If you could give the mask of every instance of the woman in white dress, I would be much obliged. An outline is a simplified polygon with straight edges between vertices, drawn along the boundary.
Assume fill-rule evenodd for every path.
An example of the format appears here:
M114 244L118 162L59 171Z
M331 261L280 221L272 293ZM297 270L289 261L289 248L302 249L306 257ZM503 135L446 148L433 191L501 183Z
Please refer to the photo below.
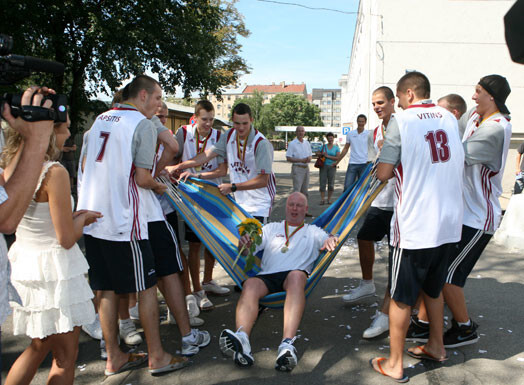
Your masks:
M22 300L22 306L14 307L13 317L14 335L25 334L32 339L31 343L18 358L10 369L5 383L9 385L30 383L41 363L50 351L53 356L53 361L47 384L73 384L75 365L78 352L78 339L81 326L93 322L96 317L91 299L93 295L85 276L88 265L76 242L82 235L83 227L92 223L101 217L100 213L85 211L72 212L71 190L68 172L58 163L54 161L69 134L69 118L67 123L56 124L49 146L39 182L32 200L16 231L16 240L9 252L12 269L12 281ZM5 168L4 176L8 179L16 167L23 144L23 138L13 130L9 130L6 144L0 161Z

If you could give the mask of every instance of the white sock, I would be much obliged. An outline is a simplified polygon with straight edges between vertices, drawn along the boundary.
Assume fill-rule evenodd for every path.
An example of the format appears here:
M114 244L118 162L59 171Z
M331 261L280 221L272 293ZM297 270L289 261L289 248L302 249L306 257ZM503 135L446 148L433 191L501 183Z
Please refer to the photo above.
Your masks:
M362 285L369 285L373 284L374 280L373 282L373 279L369 280L366 280L362 279L361 282Z
M467 326L467 327L471 326L471 319L468 319L468 321L464 323L458 322L456 323L460 326Z
M126 323L134 322L129 318L127 319L119 320L119 325L122 326L124 324L128 324Z

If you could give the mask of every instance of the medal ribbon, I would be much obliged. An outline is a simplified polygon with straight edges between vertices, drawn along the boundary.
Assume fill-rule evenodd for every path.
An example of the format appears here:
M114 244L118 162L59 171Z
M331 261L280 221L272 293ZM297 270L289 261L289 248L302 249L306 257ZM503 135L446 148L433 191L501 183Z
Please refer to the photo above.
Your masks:
M244 146L240 146L242 145L240 143L240 139L237 134L237 141L236 139L237 145L237 155L240 160L244 163L245 163L245 156L247 144L247 137L244 144ZM243 150L242 152L242 148L243 147Z
M285 246L289 246L289 242L292 236L296 233L302 228L304 227L304 222L299 226L290 234L289 235L289 231L287 221L285 221L285 235L286 239Z
M479 123L477 127L483 124L483 123L494 115L500 112L499 111L498 109L497 111L496 111L488 116L488 117L481 119L483 120Z
M199 135L198 129L196 129L196 148L197 154L204 152L207 145L208 140L210 137L212 132L210 131L208 135L205 139L201 141ZM203 146L201 147L200 148L200 143L203 143Z

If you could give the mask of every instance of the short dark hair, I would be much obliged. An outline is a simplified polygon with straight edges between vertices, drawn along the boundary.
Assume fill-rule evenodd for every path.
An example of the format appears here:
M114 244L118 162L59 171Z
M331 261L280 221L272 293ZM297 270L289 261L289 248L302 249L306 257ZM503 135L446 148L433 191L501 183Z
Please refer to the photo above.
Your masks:
M125 86L122 94L123 100L126 100L134 98L138 95L140 91L145 89L148 94L152 94L156 86L160 87L160 83L155 79L147 75L140 75L136 77L132 81Z
M326 138L331 136L334 137L334 133L333 132L329 132L325 135L326 137Z
M437 100L439 101L444 100L448 103L449 107L453 110L457 110L462 116L467 110L467 105L465 101L460 95L452 93L444 96Z
M113 107L117 104L118 104L122 103L123 99L123 89L119 89L118 91L117 89L113 95L113 98L111 104L112 108Z
M397 83L397 91L404 93L409 89L410 89L414 92L416 97L425 99L430 98L430 84L429 80L425 75L417 71L407 72L404 76L403 75Z
M240 103L233 107L232 114L231 116L234 117L232 116L236 114L239 115L243 115L248 114L250 118L252 118L252 114L251 109L248 104L242 103Z
M210 101L206 100L202 100L198 101L195 107L195 115L198 116L200 111L203 110L210 112L215 111L213 104Z
M367 122L367 119L366 115L362 114L360 114L357 116L357 120L360 118L364 118Z
M385 96L387 100L395 99L395 96L393 91L389 87L385 86L381 86L374 90L373 94L380 93L381 93Z

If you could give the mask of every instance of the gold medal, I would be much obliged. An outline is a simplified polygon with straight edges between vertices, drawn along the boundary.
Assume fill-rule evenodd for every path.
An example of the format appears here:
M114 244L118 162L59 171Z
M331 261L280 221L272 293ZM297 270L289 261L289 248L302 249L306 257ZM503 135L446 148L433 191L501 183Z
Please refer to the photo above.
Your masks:
M288 252L289 248L287 246L283 246L281 249L281 252L284 253Z

